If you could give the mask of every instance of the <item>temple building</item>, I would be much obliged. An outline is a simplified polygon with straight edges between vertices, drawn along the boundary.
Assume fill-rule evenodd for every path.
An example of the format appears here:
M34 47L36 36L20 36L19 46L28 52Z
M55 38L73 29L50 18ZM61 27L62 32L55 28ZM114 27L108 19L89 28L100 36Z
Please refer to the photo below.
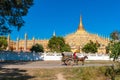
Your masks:
M19 39L18 37L16 41L14 41L10 40L10 36L8 36L8 46L7 50L19 51L18 52L20 51L29 52L31 48L34 44L41 44L44 48L45 51L48 51L47 45L49 40L45 39L42 40L36 39L34 37L30 40L29 41L28 37L26 33L24 36L24 39Z
M66 36L65 37L66 44L67 42L70 46L73 52L76 51L81 53L83 51L81 50L84 45L88 43L89 43L90 40L94 42L98 42L100 45L99 50L98 48L98 53L106 53L106 46L107 46L109 42L109 38L105 38L101 37L96 34L92 34L87 32L84 27L82 23L82 17L80 17L80 21L77 31L73 33L69 34Z
M77 30L73 33L69 34L66 36L64 38L67 44L69 44L73 53L74 52L76 51L82 53L82 47L90 41L90 40L94 42L98 42L100 45L99 50L98 48L98 53L106 53L106 46L107 46L109 42L109 38L101 37L100 36L96 34L92 34L86 31L83 25L82 21L82 17L80 17L80 22ZM30 49L33 45L37 43L43 45L44 49L46 52L49 51L48 46L47 48L48 42L50 40L45 39L47 40L38 40L33 37L33 38L32 40L28 40L28 36L26 33L24 36L24 40L20 40L18 37L16 41L14 41L10 40L10 36L8 36L8 48L6 49L10 50L8 49L12 49L16 51L22 51L20 50L25 51L30 51ZM56 36L54 31L53 36Z

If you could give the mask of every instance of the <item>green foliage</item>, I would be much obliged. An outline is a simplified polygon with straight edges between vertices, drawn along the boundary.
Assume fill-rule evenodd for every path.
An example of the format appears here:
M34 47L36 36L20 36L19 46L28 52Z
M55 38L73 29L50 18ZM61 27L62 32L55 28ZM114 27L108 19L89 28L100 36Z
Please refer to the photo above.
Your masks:
M110 66L112 67L108 67L106 70L105 75L110 77L111 80L115 80L115 71L114 66Z
M110 36L113 40L120 40L120 32L116 31L115 31L111 33Z
M71 51L71 49L69 45L64 43L66 42L65 41L63 37L58 37L54 36L49 40L48 45L49 49L53 52L55 51L58 52L62 52L66 51L67 52Z
M22 17L27 15L28 11L28 10L33 4L33 0L0 0L0 35L6 34L11 32L11 26L13 26L19 30L24 24L24 21Z
M82 49L83 52L88 53L96 53L99 46L100 46L98 42L96 43L94 43L94 42L90 40L90 42L85 45Z
M65 45L61 48L61 52L71 52L71 49L69 45L67 44L63 44Z
M109 45L106 46L106 53L112 53L110 52L111 50L110 51L111 46L111 42L107 44Z
M110 58L113 58L113 61L117 60L120 55L120 42L115 42L111 44L110 47L111 55L110 53Z
M120 78L119 74L120 76L120 63L118 62L114 64L115 65L109 66L106 70L105 75L107 76L112 80L119 80Z
M0 50L5 50L7 47L7 38L3 36L1 36L0 39Z
M44 49L42 45L40 44L35 44L35 46L34 44L30 50L31 52L35 51L36 53L39 52L44 52Z
M120 55L120 40L119 42L120 38L120 32L116 31L115 31L111 33L110 36L112 39L108 45L106 49L111 53L110 56L110 58L113 58L113 61L116 61Z
M106 47L106 53L110 53L110 50L112 43L113 45L113 41L110 41Z

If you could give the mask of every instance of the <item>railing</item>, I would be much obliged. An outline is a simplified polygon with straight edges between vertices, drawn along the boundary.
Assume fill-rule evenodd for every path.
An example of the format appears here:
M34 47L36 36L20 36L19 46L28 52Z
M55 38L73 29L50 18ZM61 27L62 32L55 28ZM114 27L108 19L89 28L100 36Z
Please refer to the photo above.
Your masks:
M78 58L79 57L88 56L88 59L86 60L111 60L113 59L108 56L110 55L105 54L107 55L103 54L96 54L98 53L94 54L81 54L77 53ZM44 60L61 60L61 56L62 58L61 53L51 53L53 54L49 53L44 53ZM72 54L71 53L71 55L72 55Z

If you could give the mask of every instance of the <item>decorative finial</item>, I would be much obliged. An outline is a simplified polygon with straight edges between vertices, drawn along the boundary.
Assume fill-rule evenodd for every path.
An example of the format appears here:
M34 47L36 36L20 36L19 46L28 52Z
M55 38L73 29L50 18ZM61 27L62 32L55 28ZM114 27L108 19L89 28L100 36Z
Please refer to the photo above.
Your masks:
M56 36L55 30L54 29L53 36Z
M26 32L24 36L26 40L28 37Z
M17 37L17 41L19 41L19 37Z
M35 40L34 36L32 39L33 40Z
M27 36L27 33L25 33L25 36Z

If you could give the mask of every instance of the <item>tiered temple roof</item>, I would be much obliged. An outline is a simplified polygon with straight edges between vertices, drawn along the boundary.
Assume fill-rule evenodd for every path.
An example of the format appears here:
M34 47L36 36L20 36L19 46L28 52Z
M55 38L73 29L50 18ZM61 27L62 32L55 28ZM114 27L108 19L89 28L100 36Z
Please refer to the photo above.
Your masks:
M103 47L107 46L108 42L108 40L99 36L96 34L92 34L87 32L84 27L82 23L82 18L80 15L80 21L77 31L66 36L65 37L66 44L67 42L71 47L72 48L74 49L72 50L73 52L75 48L76 51L76 49L80 49L81 48L91 40L91 41L96 42L100 42L98 43L102 45L100 46L105 46Z

